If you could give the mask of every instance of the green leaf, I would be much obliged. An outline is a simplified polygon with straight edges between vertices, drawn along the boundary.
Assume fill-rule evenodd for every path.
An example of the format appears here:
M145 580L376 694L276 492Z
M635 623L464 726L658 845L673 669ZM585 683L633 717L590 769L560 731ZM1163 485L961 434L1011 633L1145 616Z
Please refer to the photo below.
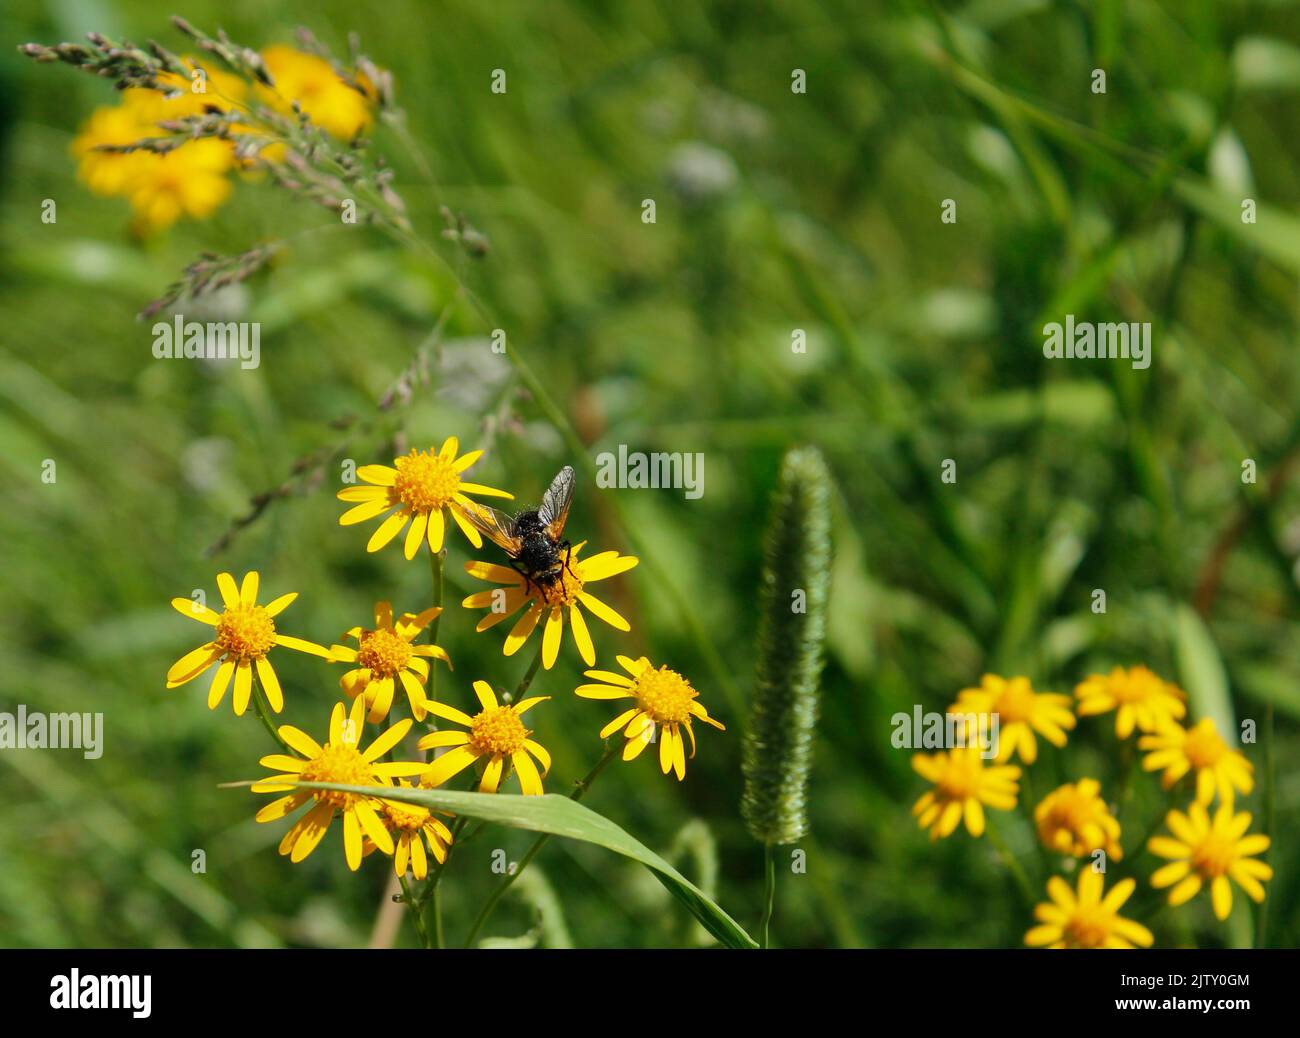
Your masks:
M1180 677L1189 695L1192 715L1197 718L1210 717L1215 723L1222 737L1232 740L1237 734L1232 705L1229 696L1227 675L1218 649L1210 632L1197 612L1188 605L1181 603L1174 608L1175 648Z
M730 948L758 948L753 938L720 907L668 863L613 822L568 797L552 794L537 796L474 793L437 789L385 788L383 798L535 832L547 833L598 845L646 866L672 894L680 900L715 938ZM302 782L298 786L376 796L376 787Z

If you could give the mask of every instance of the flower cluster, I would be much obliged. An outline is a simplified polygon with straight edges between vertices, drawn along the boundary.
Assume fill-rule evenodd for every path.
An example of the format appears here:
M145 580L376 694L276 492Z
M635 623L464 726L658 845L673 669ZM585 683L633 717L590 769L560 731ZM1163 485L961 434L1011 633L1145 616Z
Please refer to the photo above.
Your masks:
M183 216L201 220L211 216L232 194L232 173L254 166L249 147L240 147L239 137L258 137L253 113L260 109L293 117L296 106L312 123L341 141L349 141L372 123L373 101L364 88L344 81L324 58L283 46L272 46L259 55L267 83L251 82L191 57L179 59L185 72L160 71L153 86L132 86L122 91L120 103L95 109L71 145L81 180L95 195L125 197L132 207L134 231L143 238L168 228ZM193 121L206 117L225 118L228 126L219 135L199 136L187 131ZM285 147L264 134L256 154L267 163L283 160Z
M281 841L280 853L300 862L317 847L336 816L341 816L346 863L354 871L375 850L391 857L398 876L429 877L429 858L444 864L459 830L424 808L388 799L384 789L438 787L472 767L478 791L496 794L514 776L523 795L541 795L552 758L530 727L532 710L550 696L523 696L540 666L550 670L558 655L566 615L579 655L589 667L597 662L594 642L579 606L622 632L631 629L624 617L586 590L586 585L633 569L639 560L610 550L581 559L581 547L556 542L557 570L531 571L507 551L508 566L470 559L464 566L469 575L508 586L465 597L464 609L490 609L478 632L527 607L503 645L504 656L518 652L545 616L534 662L513 695L503 697L485 680L471 681L476 708L468 713L431 695L433 667L453 661L435 637L445 611L439 601L417 612L396 613L390 600L374 603L372 626L354 625L328 646L279 632L278 617L298 596L291 592L259 605L260 575L249 571L239 584L229 572L217 574L222 610L208 608L201 593L171 601L179 612L213 629L211 638L179 659L167 673L168 688L181 687L213 669L208 701L215 710L233 680L235 715L243 715L251 703L285 750L260 759L274 774L253 784L252 792L281 794L257 813L258 822L278 820L306 808ZM376 552L401 535L408 561L427 548L433 565L435 598L441 595L441 572L448 529L458 529L475 549L483 548L480 507L470 495L512 499L512 494L465 478L484 452L461 453L453 435L436 449L412 450L391 465L364 465L336 496L351 506L339 517L340 526L380 520L366 550ZM576 694L587 699L631 699L635 704L599 731L601 740L621 731L622 758L630 761L657 740L661 771L684 780L687 757L695 754L694 720L723 729L707 711L689 680L666 666L618 655L624 674L592 669ZM285 709L285 692L268 656L281 646L344 666L338 682L343 698L333 704L326 737L320 742L294 725L273 726L269 716ZM417 722L425 726L413 749L432 753L430 759L413 759L396 751ZM411 716L396 721L391 714L404 699ZM369 739L366 724L388 726Z
M973 838L986 833L985 808L1015 811L1023 769L1038 760L1038 737L1061 749L1080 718L1114 712L1116 737L1125 741L1136 733L1144 771L1161 773L1161 788L1174 794L1190 783L1193 801L1185 811L1169 810L1164 820L1171 835L1154 835L1143 849L1170 861L1149 877L1155 888L1172 887L1168 902L1179 906L1208 886L1214 915L1224 921L1232 909L1231 879L1254 901L1261 901L1272 869L1255 858L1269 848L1268 836L1248 833L1253 817L1234 809L1234 795L1252 792L1253 767L1241 752L1230 747L1209 717L1185 726L1187 696L1180 688L1141 665L1088 676L1076 687L1074 697L1036 691L1028 678L985 675L978 687L961 691L948 713L954 744L939 753L914 755L913 768L933 786L914 804L913 813L934 840L950 836L962 823ZM1049 792L1029 813L1035 830L1045 851L1072 859L1092 858L1073 889L1058 875L1048 879L1049 902L1036 906L1038 924L1025 935L1028 945L1058 947L1127 947L1152 945L1154 938L1148 929L1117 914L1136 886L1129 877L1103 892L1105 863L1123 859L1121 825L1095 777L1081 777Z

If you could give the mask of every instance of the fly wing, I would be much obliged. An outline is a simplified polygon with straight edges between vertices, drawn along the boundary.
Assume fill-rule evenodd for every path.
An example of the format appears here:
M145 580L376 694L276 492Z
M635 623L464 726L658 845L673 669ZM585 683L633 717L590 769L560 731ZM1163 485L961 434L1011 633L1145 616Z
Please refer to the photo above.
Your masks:
M546 534L554 541L560 540L567 518L572 501L576 480L573 467L565 465L554 478L545 494L538 512L539 520Z
M492 507L474 502L469 502L470 507L464 509L465 516L476 529L512 556L518 555L522 546L522 541L514 532L514 520L506 514Z

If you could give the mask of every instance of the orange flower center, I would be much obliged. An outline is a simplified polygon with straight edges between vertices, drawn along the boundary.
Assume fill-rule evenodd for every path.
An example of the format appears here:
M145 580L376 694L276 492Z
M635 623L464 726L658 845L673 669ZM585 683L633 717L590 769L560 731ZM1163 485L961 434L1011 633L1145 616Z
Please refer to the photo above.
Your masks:
M1027 721L1032 717L1034 711L1036 695L1027 679L1017 678L1008 681L1000 695L996 698L994 708L1000 716L1000 723L1004 725Z
M1087 850L1094 849L1088 845L1105 834L1108 814L1104 803L1098 798L1083 795L1072 785L1051 794L1045 802L1046 808L1038 823L1041 836L1047 845L1076 854L1076 848Z
M256 605L250 606L240 604L225 610L220 617L216 629L215 644L227 655L240 659L259 659L265 657L275 643L275 624L264 607Z
M1187 732L1183 751L1194 769L1214 768L1229 750L1211 723L1203 721Z
M382 677L392 677L405 668L413 653L412 645L393 631L386 629L380 629L364 633L361 637L357 664Z
M1214 832L1209 832L1193 850L1191 858L1192 866L1205 880L1225 875L1236 857L1235 845Z
M303 781L324 782L352 785L369 785L375 783L373 769L354 745L347 744L336 746L327 743L320 755L307 762L300 774ZM325 802L337 808L346 808L358 799L358 795L331 790L317 790L312 792L317 801Z
M515 711L510 706L502 706L492 709L484 710L473 718L470 739L472 746L482 754L507 756L519 751L531 732L525 728Z
M382 810L385 819L393 829L412 832L420 830L429 818L429 812L425 809L415 805L382 801Z
M641 708L656 722L683 723L691 717L689 708L693 700L698 697L698 693L684 677L664 665L657 669L647 669L636 680L631 690Z
M1075 948L1099 948L1103 946L1110 935L1112 918L1107 913L1103 913L1097 906L1086 906L1078 905L1074 910L1064 927L1064 935L1067 946Z
M418 513L425 513L441 509L452 501L460 486L460 477L454 468L451 460L444 459L431 451L417 451L413 449L406 456L396 459L395 465L397 472L394 484L394 490L398 500Z
M1110 692L1119 703L1139 703L1151 698L1160 697L1164 692L1164 683L1155 674L1143 667L1135 667L1110 683Z
M946 771L936 784L937 791L941 797L951 800L965 800L977 796L981 781L981 770L978 756L970 753L953 752L948 755Z
M568 565L561 568L559 578L541 588L539 596L547 606L569 606L576 602L584 586L583 581L569 569L577 570L576 557L571 556Z
M1071 791L1059 795L1054 799L1046 816L1046 824L1053 827L1077 831L1090 822L1092 814L1092 803Z

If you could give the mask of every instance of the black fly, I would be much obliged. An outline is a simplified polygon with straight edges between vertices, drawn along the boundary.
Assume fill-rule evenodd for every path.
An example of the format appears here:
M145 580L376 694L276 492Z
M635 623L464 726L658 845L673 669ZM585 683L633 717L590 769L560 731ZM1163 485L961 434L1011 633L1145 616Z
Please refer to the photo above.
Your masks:
M544 592L561 579L564 571L569 568L572 544L562 536L572 500L576 480L573 468L566 465L553 479L538 508L523 511L512 517L492 507L476 503L474 510L466 509L466 516L478 530L504 550L510 558L511 567L525 577L525 590L534 585Z

